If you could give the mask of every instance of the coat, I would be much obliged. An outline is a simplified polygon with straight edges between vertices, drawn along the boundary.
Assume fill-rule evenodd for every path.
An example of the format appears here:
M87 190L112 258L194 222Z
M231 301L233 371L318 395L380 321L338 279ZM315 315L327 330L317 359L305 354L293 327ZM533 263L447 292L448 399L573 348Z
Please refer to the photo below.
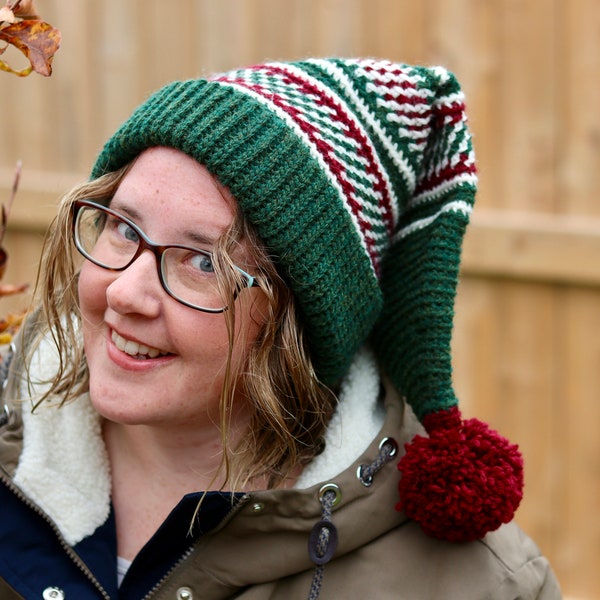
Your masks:
M342 420L333 418L325 451L308 466L294 489L276 489L231 495L214 492L203 501L198 525L190 531L190 521L201 493L184 497L132 564L119 589L116 574L116 533L110 499L110 477L97 424L99 420L85 396L64 407L31 412L15 401L23 368L17 356L4 394L5 416L0 422L0 600L47 598L75 600L149 598L155 599L210 600L233 598L244 600L287 600L291 598L350 599L557 600L562 596L551 568L536 546L513 521L479 541L457 544L432 539L397 509L399 473L396 466L405 444L421 429L412 412L386 381L370 417L351 416L367 391L359 385ZM370 486L364 469L375 462ZM370 379L379 391L381 382L378 374Z

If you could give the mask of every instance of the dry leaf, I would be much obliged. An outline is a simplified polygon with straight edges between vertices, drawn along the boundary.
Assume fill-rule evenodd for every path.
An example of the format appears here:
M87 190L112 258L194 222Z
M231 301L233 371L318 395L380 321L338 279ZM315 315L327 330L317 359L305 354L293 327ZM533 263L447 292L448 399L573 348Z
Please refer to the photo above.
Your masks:
M0 319L0 332L7 332L5 331L13 332L21 325L26 313L22 312L17 314L13 313L9 314L5 319Z
M14 46L23 52L30 62L32 66L21 71L15 71L4 63L0 64L0 69L6 70L20 76L27 76L32 70L44 76L50 76L52 71L51 67L52 59L60 44L61 36L59 31L47 23L37 20L24 20L0 29L0 39Z
M38 15L33 0L8 0L5 6L0 8L0 41L7 42L6 46L0 49L0 56L11 44L19 49L29 60L30 66L22 70L15 70L4 61L0 60L0 69L23 77L28 75L33 71L45 76L51 75L52 69L51 65L53 57L60 45L61 37L60 31L40 19Z

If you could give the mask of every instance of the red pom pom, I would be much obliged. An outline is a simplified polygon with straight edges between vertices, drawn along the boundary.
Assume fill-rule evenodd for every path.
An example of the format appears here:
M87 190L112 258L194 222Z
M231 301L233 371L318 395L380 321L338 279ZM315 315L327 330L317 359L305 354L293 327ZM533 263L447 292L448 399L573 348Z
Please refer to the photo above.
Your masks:
M462 421L457 406L448 410L429 415L422 421L430 437L417 435L406 447L406 453L397 466L403 475L399 484L400 500L396 508L405 512L408 517L418 522L429 536L454 542L470 541L481 538L488 532L511 520L522 498L523 478L523 461L518 448L480 421L473 419Z

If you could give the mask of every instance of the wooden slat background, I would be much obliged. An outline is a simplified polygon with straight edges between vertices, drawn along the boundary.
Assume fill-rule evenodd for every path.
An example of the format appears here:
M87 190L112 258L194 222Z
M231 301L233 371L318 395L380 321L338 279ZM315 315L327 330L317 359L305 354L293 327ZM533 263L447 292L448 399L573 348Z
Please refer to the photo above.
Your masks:
M600 15L599 0L183 0L173 3L151 0L62 2L58 0L37 0L42 16L62 30L63 42L51 78L16 78L0 72L2 139L0 146L0 198L7 198L16 160L23 160L23 176L5 245L12 257L4 282L34 281L42 235L53 214L58 194L85 176L103 141L140 101L162 83L266 60L331 55L370 55L407 62L446 65L461 79L467 96L480 170L480 191L472 225L466 237L454 341L455 382L465 413L486 419L522 447L527 463L526 496L517 518L551 559L567 596L600 599L600 435ZM3 299L3 311L16 310L27 298Z

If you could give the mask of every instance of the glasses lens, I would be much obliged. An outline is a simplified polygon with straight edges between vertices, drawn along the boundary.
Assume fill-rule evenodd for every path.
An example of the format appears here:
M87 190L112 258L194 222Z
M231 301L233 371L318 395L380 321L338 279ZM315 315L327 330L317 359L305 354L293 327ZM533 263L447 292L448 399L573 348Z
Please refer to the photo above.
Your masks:
M212 255L207 251L183 247L157 246L146 238L140 239L144 234L125 219L110 213L106 209L83 205L78 209L74 232L76 246L83 256L97 265L110 269L124 269L130 264L138 252L141 243L144 249L152 250L160 261L160 274L163 287L176 299L196 309L220 312L232 301L240 290L253 284L253 278L236 267L232 275L238 279L231 286L234 291L225 300L219 287L214 267Z
M224 308L226 304L219 288L212 258L210 253L192 249L171 247L166 249L162 256L162 273L165 284L173 295L186 303L198 307L215 310Z
M113 269L121 268L127 265L136 253L139 243L139 237L136 231L125 221L101 209L97 208L84 206L78 212L75 230L75 239L77 247L84 256L98 265Z

